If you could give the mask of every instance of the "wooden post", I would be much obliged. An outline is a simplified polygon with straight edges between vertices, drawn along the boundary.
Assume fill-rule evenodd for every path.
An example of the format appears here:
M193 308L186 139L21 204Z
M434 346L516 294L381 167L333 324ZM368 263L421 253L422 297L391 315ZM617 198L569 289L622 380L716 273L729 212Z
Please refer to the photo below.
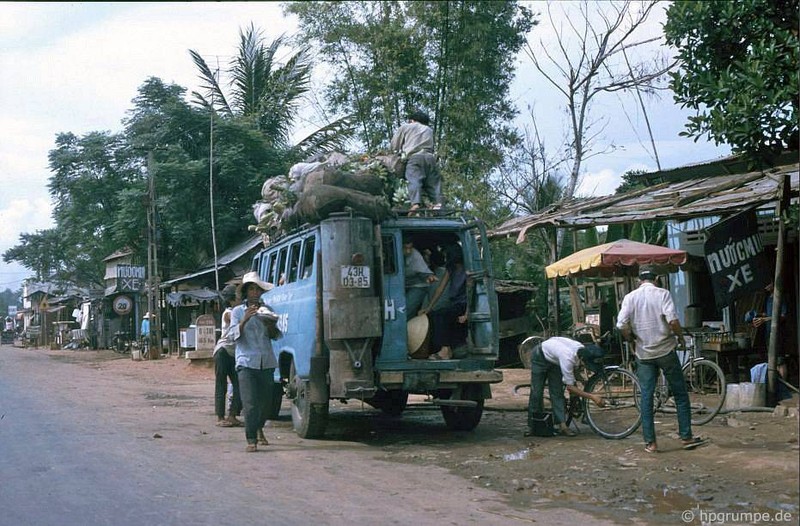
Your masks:
M552 299L554 327L550 334L552 335L558 336L560 331L560 303L559 298L558 275L552 280L552 289L551 294ZM558 231L556 227L554 230L554 237L553 242L551 245L551 262L554 262L558 260Z
M783 278L783 263L785 246L785 222L783 216L788 207L789 187L789 175L785 174L780 186L778 196L778 204L776 210L776 216L778 223L778 234L773 291L772 312L768 313L771 317L768 351L767 386L767 407L774 407L778 403L776 390L777 386L777 350L779 343L778 338L780 331L780 316L782 300Z

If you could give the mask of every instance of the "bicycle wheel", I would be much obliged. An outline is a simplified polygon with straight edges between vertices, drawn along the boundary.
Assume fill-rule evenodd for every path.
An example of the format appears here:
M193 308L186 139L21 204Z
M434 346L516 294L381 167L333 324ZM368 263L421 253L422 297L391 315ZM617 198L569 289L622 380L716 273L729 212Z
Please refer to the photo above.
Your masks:
M642 421L636 399L641 396L638 380L631 372L615 366L605 367L604 372L593 375L586 384L585 390L590 393L600 395L606 403L602 409L589 400L585 400L585 412L589 425L596 433L605 438L612 439L619 439L627 437L637 429Z
M702 425L711 421L719 412L724 404L726 393L726 382L721 368L711 360L703 359L696 359L686 364L682 370L689 394L691 403L692 425Z

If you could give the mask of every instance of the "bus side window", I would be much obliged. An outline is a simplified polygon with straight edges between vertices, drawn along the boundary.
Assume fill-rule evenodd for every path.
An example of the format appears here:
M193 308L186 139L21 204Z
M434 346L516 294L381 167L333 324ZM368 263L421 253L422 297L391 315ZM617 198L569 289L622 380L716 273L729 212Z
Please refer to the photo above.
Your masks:
M311 277L313 270L315 247L315 237L312 236L305 239L303 250L302 265L303 271L300 279L307 279Z
M277 279L274 283L276 286L280 286L284 284L286 280L286 261L287 259L288 247L284 247L279 251L277 259L277 266L275 275Z
M390 236L382 236L383 267L383 271L384 275L389 275L397 273L397 260L395 246L394 237L389 235Z
M276 253L273 252L268 255L268 261L266 264L267 271L264 277L265 280L270 283L275 283L275 275L277 259Z
M288 278L287 283L292 283L297 281L299 272L301 251L301 241L297 241L291 245L289 255L289 261Z

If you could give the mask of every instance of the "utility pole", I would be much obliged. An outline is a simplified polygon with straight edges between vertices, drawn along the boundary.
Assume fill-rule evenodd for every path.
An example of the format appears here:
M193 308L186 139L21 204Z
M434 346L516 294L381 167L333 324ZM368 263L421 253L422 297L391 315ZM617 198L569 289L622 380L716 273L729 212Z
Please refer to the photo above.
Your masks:
M216 290L220 290L218 266L218 258L216 237L215 224L214 204L213 181L213 134L214 96L212 91L211 97L210 118L209 141L210 139L209 152L209 188L210 210L210 220L214 258L214 269Z
M158 280L155 275L157 271L156 260L155 200L155 188L154 184L155 166L152 150L148 155L147 165L148 169L148 196L147 217L148 237L147 260L147 280L148 312L155 315L152 321L150 332L148 336L149 359L154 360L159 359L161 353L160 346L160 300L157 296L158 291L157 286ZM156 338L156 345L154 345L154 334Z

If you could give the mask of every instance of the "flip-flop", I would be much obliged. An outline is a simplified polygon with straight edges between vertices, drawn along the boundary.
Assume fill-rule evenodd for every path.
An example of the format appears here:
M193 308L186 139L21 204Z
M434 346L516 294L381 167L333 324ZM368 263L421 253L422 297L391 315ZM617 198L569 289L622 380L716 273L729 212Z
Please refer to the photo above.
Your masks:
M707 444L709 441L707 438L695 437L687 441L683 441L683 446L682 446L684 450L691 450L703 445Z
M655 442L651 443L646 444L644 448L645 452L650 453L657 453L658 451L657 446Z
M223 421L218 421L216 424L217 427L234 427L234 424L231 422L227 420L221 420Z
M431 354L433 355L428 356L428 360L441 360L443 359L440 355L436 354Z

